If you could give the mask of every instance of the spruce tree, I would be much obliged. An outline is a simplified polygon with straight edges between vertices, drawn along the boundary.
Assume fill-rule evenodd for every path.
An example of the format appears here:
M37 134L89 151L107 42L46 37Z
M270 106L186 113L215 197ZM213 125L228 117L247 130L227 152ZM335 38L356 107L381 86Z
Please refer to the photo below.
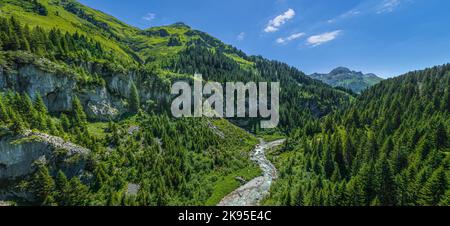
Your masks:
M6 108L4 104L2 99L3 99L0 95L0 122L6 123L9 122L9 117L7 113Z
M437 149L442 149L447 147L448 140L449 138L447 134L446 128L444 127L443 123L439 122L434 132L434 142L436 146Z
M37 170L35 174L33 176L31 180L32 191L43 205L52 205L54 200L53 198L53 194L55 186L55 184L53 178L51 177L47 167L44 165L39 165Z
M68 195L67 193L69 188L68 189L69 184L68 180L65 174L60 170L59 170L56 176L55 185L55 187L57 192L56 197L59 204L60 205L64 206L66 204L66 200Z
M46 105L45 105L43 100L40 94L38 93L36 93L36 97L34 103L34 108L40 113L38 114L46 115L48 112Z
M139 93L136 86L134 82L132 82L131 85L129 107L129 111L133 113L137 113L139 111L140 107L140 100Z
M442 99L441 104L441 108L443 112L446 112L450 114L450 95L449 88L447 88Z
M13 123L10 128L15 134L21 134L25 132L26 127L24 122L22 118L19 114L15 112L11 112L10 115L12 115L12 121Z
M447 197L445 197L447 191L449 188L449 183L447 177L446 172L443 167L436 169L430 178L427 181L423 187L420 191L419 196L419 204L427 206L436 206Z
M81 183L80 179L78 177L74 177L70 180L67 193L67 205L72 206L83 206L88 204L89 202L89 195L90 197L89 191L87 186Z
M63 129L64 129L67 133L71 127L71 125L70 121L67 116L66 114L62 113L60 119Z
M87 123L87 117L84 111L80 101L77 96L75 96L72 101L72 111L73 113L75 126L80 126L78 127L84 128Z
M382 156L380 160L378 161L376 166L377 174L377 181L379 184L377 193L382 206L391 206L396 204L396 186L394 178L394 175L390 164L385 156Z

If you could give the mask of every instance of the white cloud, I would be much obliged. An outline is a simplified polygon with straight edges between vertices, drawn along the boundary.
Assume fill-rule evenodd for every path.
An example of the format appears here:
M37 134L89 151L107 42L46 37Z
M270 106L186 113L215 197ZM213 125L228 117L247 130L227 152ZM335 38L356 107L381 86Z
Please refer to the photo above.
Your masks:
M327 21L329 23L334 23L340 20L349 18L360 15L361 14L363 13L360 10L356 9L352 9L334 18Z
M291 41L298 39L305 35L305 33L297 33L293 34L285 38L279 38L275 41L280 44L284 44Z
M334 23L338 20L336 19L330 19L326 22L330 23Z
M342 18L346 18L359 15L361 14L361 11L354 9L352 10L351 10L341 15Z
M344 19L350 19L355 17L369 14L374 13L381 14L394 12L400 5L413 2L412 0L368 0L366 1L361 1L361 3L353 8L347 11L340 15L335 17L328 20L327 23L335 23L340 21Z
M142 17L143 20L150 21L154 20L156 18L156 14L154 13L150 13L146 14L146 15Z
M284 24L288 21L292 19L295 15L296 14L294 10L293 9L289 9L281 15L276 16L274 19L270 20L267 26L264 30L266 33L274 32L278 31L279 27Z
M337 36L341 34L342 32L341 30L337 30L335 31L329 32L317 35L311 36L307 39L307 44L315 47L331 41L337 38Z
M246 33L245 32L241 32L237 37L238 42L239 41L243 41L245 39L246 35Z
M377 12L378 14L394 12L393 11L400 5L401 1L401 0L384 0L377 8Z

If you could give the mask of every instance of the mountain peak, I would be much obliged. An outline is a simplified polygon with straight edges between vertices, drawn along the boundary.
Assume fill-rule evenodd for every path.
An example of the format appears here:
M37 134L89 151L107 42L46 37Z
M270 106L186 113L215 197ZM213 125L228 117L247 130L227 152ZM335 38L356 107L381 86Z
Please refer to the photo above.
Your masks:
M174 27L179 27L186 28L190 29L191 27L182 22L177 22L169 26Z
M310 76L323 82L335 87L339 87L338 86L353 90L354 92L359 93L363 90L369 87L374 85L382 80L384 80L372 73L366 74L361 72L353 71L348 68L344 67L338 67L330 72L329 74L314 74Z
M332 74L342 74L349 73L353 72L348 68L344 67L338 67L334 69L329 73Z

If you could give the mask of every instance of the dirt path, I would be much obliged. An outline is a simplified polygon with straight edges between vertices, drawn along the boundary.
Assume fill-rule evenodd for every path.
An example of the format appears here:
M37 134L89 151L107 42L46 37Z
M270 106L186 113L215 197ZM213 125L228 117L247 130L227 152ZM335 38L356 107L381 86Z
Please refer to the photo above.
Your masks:
M258 163L263 172L262 176L255 178L237 189L222 199L218 206L255 206L259 205L260 201L268 195L269 193L272 182L277 176L277 171L273 164L266 158L265 153L266 150L283 144L285 140L277 140L272 142L266 143L261 138L259 146L258 144L252 154L251 159Z

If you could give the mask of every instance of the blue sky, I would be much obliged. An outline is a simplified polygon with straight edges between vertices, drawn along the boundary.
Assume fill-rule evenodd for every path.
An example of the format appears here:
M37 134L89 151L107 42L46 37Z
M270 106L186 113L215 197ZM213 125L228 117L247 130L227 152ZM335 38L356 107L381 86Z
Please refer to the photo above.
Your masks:
M344 66L359 71L376 73L382 77L392 77L409 71L450 62L450 1L446 0L127 0L79 0L84 4L112 15L129 24L141 28L183 22L196 29L204 31L252 55L259 55L284 62L296 67L308 74L316 72L328 72L337 66Z

